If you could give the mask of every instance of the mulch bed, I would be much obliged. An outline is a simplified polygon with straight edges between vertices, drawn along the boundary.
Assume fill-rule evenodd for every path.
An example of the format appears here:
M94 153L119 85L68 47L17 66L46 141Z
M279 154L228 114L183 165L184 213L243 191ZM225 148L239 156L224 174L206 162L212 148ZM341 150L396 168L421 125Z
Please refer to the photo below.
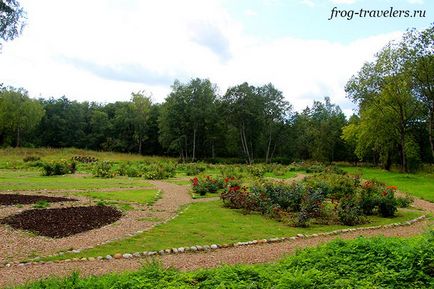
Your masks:
M16 229L28 230L37 234L54 238L60 238L76 234L82 232L101 227L114 222L121 218L122 213L113 207L107 206L89 206L85 207L73 207L65 208L43 209L35 209L24 211L18 214L10 216L0 220L0 223L6 224Z
M31 195L11 194L0 194L0 205L8 205L27 204L31 204L36 203L40 201L55 202L78 201L75 199L60 197L52 197L36 195Z

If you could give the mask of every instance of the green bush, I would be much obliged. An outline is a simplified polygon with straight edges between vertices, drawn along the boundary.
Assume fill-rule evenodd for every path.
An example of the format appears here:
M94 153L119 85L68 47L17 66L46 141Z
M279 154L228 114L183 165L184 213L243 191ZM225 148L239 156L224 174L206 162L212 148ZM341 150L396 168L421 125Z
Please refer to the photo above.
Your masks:
M408 208L413 203L414 199L411 195L407 194L406 194L402 197L396 197L396 205L401 208Z
M142 167L143 171L143 176L145 179L156 180L167 179L176 175L176 166L174 163L168 162L162 163L164 162L159 162L157 163L153 163L149 165L146 165Z
M251 176L256 177L263 177L266 172L266 170L264 166L260 165L251 165L247 166L247 171Z
M302 185L298 184L292 184L290 185L282 183L268 183L264 185L264 190L265 196L269 199L272 204L276 204L280 207L285 210L290 210L288 211L296 212L300 211L301 204L303 196L305 193L305 189Z
M27 155L29 156L25 156L23 159L24 162L34 162L39 161L42 159L38 156L32 155Z
M41 173L45 176L62 175L75 173L76 169L76 163L74 162L69 162L65 160L62 160L58 161L44 162L42 165L43 172Z
M203 196L207 193L217 193L217 191L224 188L225 184L224 180L220 178L213 178L209 176L205 176L207 177L201 178L196 177L192 179L192 186L193 192L202 196Z
M388 186L381 194L381 195L378 200L379 204L378 203L378 208L379 212L382 217L393 217L395 214L397 210L397 202L394 196L396 188L392 186Z
M113 178L116 174L113 170L113 166L111 162L107 161L102 161L96 163L93 170L93 174L95 177L106 178Z
M338 206L337 211L339 222L345 225L347 225L352 226L363 223L367 220L362 216L362 209L360 208L358 200L353 196L349 196L341 199Z
M205 164L193 163L188 163L190 164L185 164L181 166L181 169L185 170L187 176L194 176L198 175L206 170L206 168Z

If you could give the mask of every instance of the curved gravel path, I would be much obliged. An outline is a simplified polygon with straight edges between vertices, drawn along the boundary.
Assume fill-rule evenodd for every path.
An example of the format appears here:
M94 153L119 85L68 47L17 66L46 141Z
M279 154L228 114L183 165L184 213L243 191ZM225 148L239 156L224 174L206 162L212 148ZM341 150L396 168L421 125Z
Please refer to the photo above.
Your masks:
M54 239L46 237L32 235L24 231L16 230L4 225L0 225L0 263L15 261L19 261L33 255L44 256L67 250L89 248L105 242L120 238L127 237L135 232L148 230L157 224L166 221L175 215L181 206L191 202L191 198L188 192L188 187L178 185L159 181L148 181L163 192L160 199L156 201L152 207L144 205L135 210L127 211L123 217L114 223L100 228L59 239ZM70 202L62 204L52 204L50 208L70 206L87 205L91 205L94 201L84 197L78 197L74 196L79 202ZM0 211L0 218L20 212L31 207L31 205L20 207L3 207ZM158 222L146 220L159 220Z
M206 252L165 255L156 257L165 267L173 267L183 270L192 270L200 268L209 268L227 264L245 263L250 264L275 261L293 252L297 249L316 246L337 238L346 239L351 239L361 236L370 237L374 236L401 237L408 237L421 234L434 225L432 220L424 220L408 226L376 229L344 233L337 236L330 235L304 239L299 239L277 243L269 243L227 248ZM122 259L106 261L95 261L39 264L30 266L4 268L0 268L0 287L19 284L52 276L66 276L77 270L82 276L97 275L110 273L136 270L153 259L149 258L138 259ZM155 203L155 207L160 210L167 210L174 214L180 205L191 202L191 198L185 193L188 188L164 182L156 181L152 183L161 188L167 193L176 189L178 193L173 194L174 198L170 204ZM434 213L434 204L415 198L414 206L430 213Z

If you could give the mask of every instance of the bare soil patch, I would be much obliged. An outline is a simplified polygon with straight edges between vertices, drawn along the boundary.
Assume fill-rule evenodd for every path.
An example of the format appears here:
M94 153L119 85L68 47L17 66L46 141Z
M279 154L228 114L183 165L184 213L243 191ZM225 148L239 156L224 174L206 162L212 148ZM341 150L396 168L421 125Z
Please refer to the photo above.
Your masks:
M40 201L53 202L60 202L77 201L76 199L60 197L52 197L37 195L32 195L10 194L0 194L0 205L8 205L27 204L31 204L36 203Z
M21 229L37 233L37 234L54 238L61 238L98 228L105 226L114 222L121 218L122 213L113 207L105 206L89 206L85 207L73 207L65 208L43 209L34 209L25 211L15 215L10 216L0 221L0 223L6 224L16 229Z

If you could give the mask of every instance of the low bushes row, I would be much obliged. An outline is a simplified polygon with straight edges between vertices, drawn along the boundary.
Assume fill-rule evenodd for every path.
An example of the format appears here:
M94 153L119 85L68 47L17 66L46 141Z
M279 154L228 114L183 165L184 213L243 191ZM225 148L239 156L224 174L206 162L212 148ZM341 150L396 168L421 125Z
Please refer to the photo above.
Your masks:
M227 185L225 191L220 195L226 207L241 209L247 212L256 211L296 226L307 227L311 221L319 223L338 223L346 225L354 225L366 222L366 216L376 214L385 217L394 217L399 204L408 206L412 199L407 198L395 198L396 187L387 187L383 184L376 182L361 182L358 178L345 175L327 173L310 177L303 182L291 184L266 182L253 185L249 188L245 187Z
M105 178L109 178L113 177L117 175L121 176L136 177L142 177L146 179L150 179L154 180L161 179L166 179L175 176L176 170L176 164L168 162L142 163L132 163L124 162L118 165L107 161L102 161L95 164L93 171L93 175L97 177Z

